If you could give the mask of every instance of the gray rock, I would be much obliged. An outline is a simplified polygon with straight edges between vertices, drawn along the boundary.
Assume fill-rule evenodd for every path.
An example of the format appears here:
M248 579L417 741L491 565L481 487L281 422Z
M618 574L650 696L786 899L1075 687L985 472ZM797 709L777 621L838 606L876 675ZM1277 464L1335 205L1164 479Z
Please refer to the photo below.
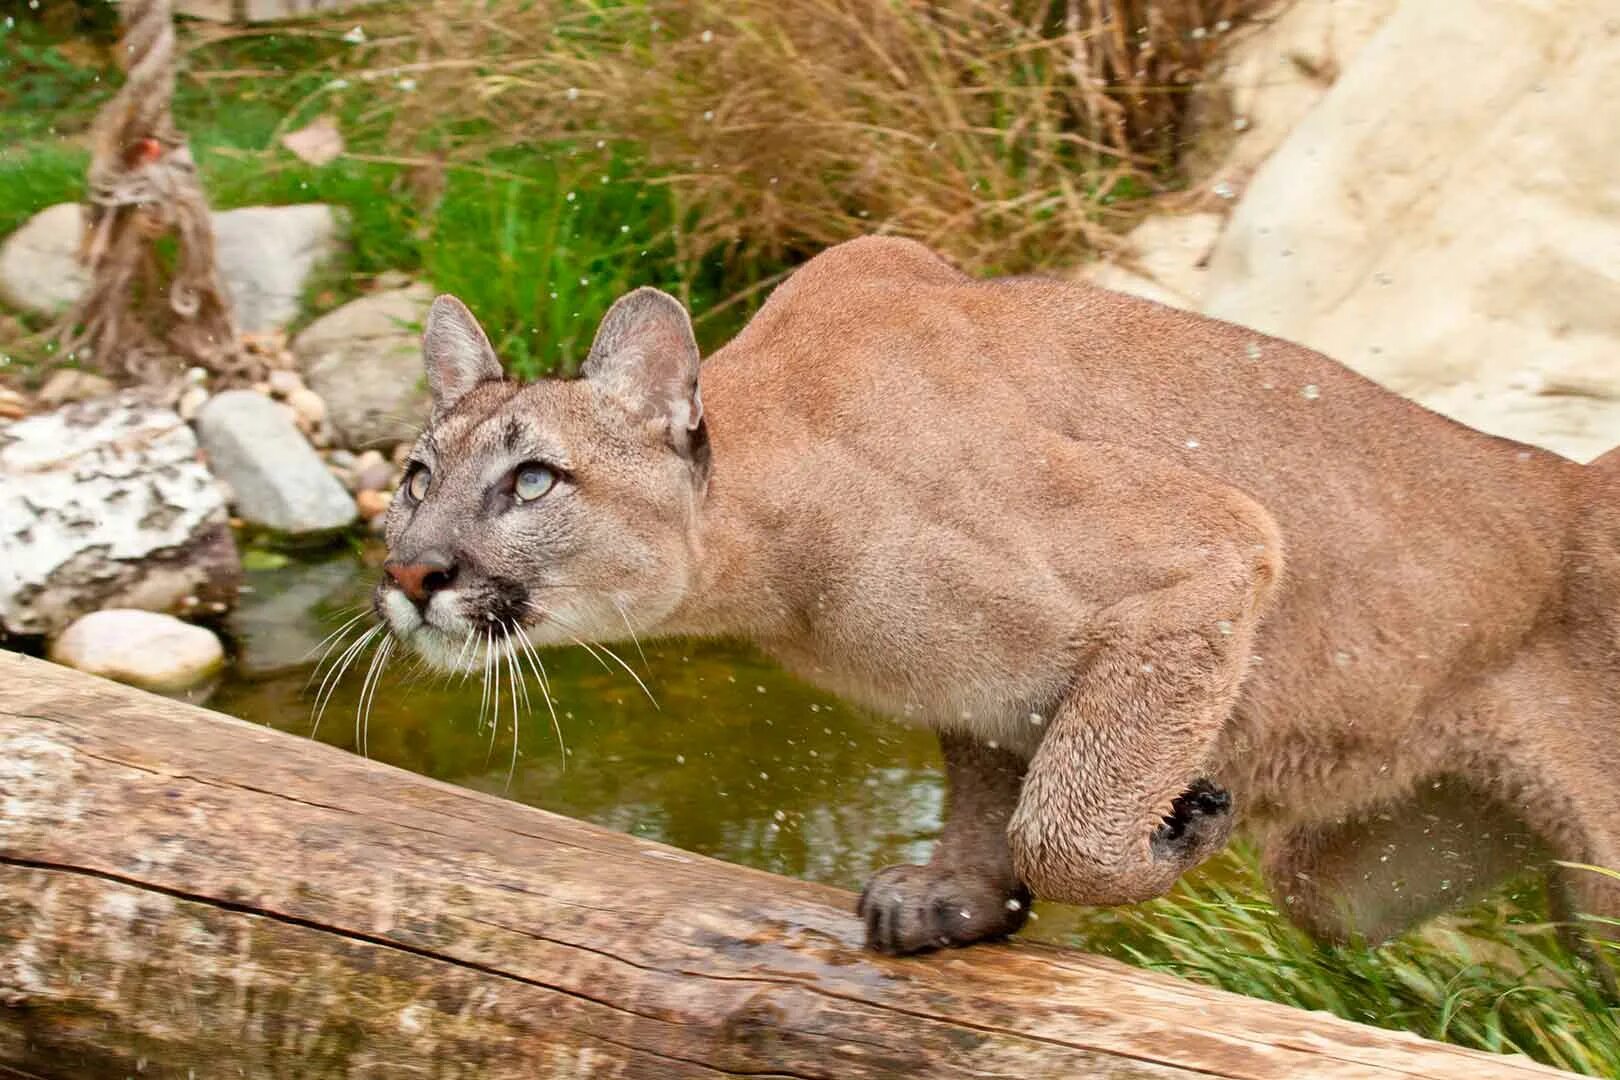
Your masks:
M345 619L365 603L374 579L354 557L342 556L315 563L294 561L279 567L247 571L240 604L227 621L226 629L236 646L236 670L249 678L264 678L313 666L325 639L342 625ZM370 623L360 619L342 639L343 646L353 641L359 627Z
M421 327L434 295L429 286L419 284L362 297L319 318L296 337L292 346L309 387L326 402L328 418L342 444L350 448L387 447L413 439L426 418L429 405L420 352Z
M184 622L172 616L138 609L109 609L93 612L75 621L52 644L48 655L54 661L76 669L157 692L174 693L200 685L221 669L225 653L218 639L210 630Z
M32 635L56 633L84 613L109 606L168 611L224 611L234 600L241 571L221 490L197 457L196 437L176 413L126 394L73 404L0 427L0 621L9 632Z
M357 511L353 500L331 473L288 415L290 410L251 390L231 390L212 397L197 416L198 433L213 469L234 491L237 514L250 523L291 535L315 534L346 527L355 521Z
M322 203L290 206L244 208L213 213L217 266L232 300L239 329L259 333L283 328L297 316L302 296L315 269L338 254L342 245L342 228L338 212ZM81 242L81 207L67 202L43 209L0 245L0 302L22 311L46 317L58 315L74 302L87 286L88 278L77 257Z

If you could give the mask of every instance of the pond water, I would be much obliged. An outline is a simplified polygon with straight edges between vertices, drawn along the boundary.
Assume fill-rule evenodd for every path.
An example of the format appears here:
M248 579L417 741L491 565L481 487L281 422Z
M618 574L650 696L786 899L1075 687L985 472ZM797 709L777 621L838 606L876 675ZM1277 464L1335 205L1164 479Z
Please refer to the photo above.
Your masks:
M894 862L925 860L939 825L944 786L933 735L858 710L789 676L746 647L708 642L649 642L615 649L634 668L654 700L619 666L576 647L542 653L558 717L555 729L533 679L527 688L534 708L520 711L514 761L511 690L503 683L498 726L490 725L478 678L421 672L413 658L395 658L378 681L363 730L358 718L369 651L338 681L316 726L319 643L365 605L382 552L367 549L249 570L242 605L227 624L238 654L232 672L206 703L219 711L338 746L422 774L714 857L857 890L873 871ZM1107 915L1043 904L1024 935L1063 941L1107 932Z

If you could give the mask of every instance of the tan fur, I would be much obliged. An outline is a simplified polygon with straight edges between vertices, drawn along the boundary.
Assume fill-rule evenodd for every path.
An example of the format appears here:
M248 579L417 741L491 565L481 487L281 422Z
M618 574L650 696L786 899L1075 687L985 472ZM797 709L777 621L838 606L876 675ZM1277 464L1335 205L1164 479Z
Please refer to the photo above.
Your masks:
M1525 849L1492 807L1511 806L1558 857L1620 866L1620 454L1586 467L1473 431L1399 398L1315 352L1234 326L1091 287L1043 280L973 281L912 242L866 238L826 251L779 287L748 328L698 369L682 317L640 292L610 315L587 379L522 388L488 383L440 408L433 435L450 481L419 508L397 503L388 534L398 560L431 545L478 572L426 611L446 637L423 651L441 658L479 618L478 579L554 590L570 625L523 619L536 641L624 637L623 611L642 633L746 636L810 680L885 713L941 731L952 792L945 833L929 867L884 870L861 903L874 946L901 952L1002 934L1020 925L1027 896L1105 905L1154 897L1224 843L1237 816L1263 836L1271 878L1299 920L1326 935L1389 931L1436 908L1446 873L1479 888L1517 862L1491 857L1489 835ZM1401 820L1440 806L1485 840L1466 877L1444 857L1410 859L1418 903L1346 902L1359 852ZM472 529L468 496L513 463L494 434L516 415L526 435L576 462L554 502ZM1615 890L1593 874L1571 875L1580 907L1620 916ZM406 637L416 630L382 588L379 603Z

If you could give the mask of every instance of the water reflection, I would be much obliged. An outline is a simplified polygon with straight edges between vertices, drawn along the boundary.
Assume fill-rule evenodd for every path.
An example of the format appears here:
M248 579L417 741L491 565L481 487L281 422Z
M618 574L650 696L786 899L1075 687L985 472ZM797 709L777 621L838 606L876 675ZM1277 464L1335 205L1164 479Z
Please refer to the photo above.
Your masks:
M785 874L856 888L870 871L889 862L925 857L939 819L942 786L932 736L864 714L787 676L745 648L709 643L648 643L644 663L633 648L622 651L657 697L656 708L623 670L608 670L580 649L545 653L567 763L532 682L533 713L520 716L517 763L512 767L510 690L504 690L498 729L479 723L480 690L477 677L463 681L411 670L415 660L397 661L381 679L366 733L366 750L376 760L691 850ZM209 703L222 711L304 736L312 730L311 650L364 601L372 573L359 555L249 572L247 597L231 625L239 652L236 668ZM318 730L319 739L354 751L361 743L356 721L364 664L361 660L336 689Z

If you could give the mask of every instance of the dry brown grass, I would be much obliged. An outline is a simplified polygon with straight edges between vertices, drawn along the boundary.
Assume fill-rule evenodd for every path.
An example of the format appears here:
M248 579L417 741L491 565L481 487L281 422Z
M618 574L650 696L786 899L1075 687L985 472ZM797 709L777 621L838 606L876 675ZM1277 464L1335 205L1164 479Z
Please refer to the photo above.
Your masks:
M1063 0L1001 4L967 0L431 0L433 13L375 28L369 62L416 81L396 116L396 137L442 127L447 115L464 121L447 152L456 157L574 137L625 146L674 192L682 225L678 249L687 263L718 254L758 272L855 235L881 231L920 238L976 271L1014 272L1075 263L1087 250L1109 245L1117 224L1137 211L1140 198L1171 179L1185 98L1229 24L1257 5L1255 0Z

